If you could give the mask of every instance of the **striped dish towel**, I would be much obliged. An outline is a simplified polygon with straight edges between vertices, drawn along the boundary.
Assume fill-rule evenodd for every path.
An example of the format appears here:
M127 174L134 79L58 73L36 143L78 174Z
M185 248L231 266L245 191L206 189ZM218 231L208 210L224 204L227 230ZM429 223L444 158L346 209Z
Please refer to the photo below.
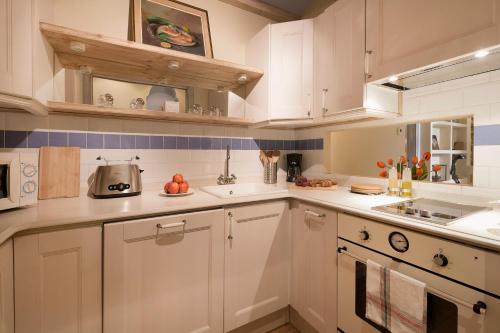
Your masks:
M426 311L427 307L426 288L426 284L402 274L384 267L368 259L367 266L366 295L366 317L381 326L393 333L426 333Z

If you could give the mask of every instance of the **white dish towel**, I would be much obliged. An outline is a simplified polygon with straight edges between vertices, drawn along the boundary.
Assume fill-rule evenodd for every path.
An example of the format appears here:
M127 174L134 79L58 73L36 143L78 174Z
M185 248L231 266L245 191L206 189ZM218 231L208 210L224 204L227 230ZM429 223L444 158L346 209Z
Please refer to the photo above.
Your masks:
M367 266L366 295L366 317L374 322L387 329L392 333L425 333L427 324L427 315L426 311L427 307L426 284L398 272L384 267L368 259Z

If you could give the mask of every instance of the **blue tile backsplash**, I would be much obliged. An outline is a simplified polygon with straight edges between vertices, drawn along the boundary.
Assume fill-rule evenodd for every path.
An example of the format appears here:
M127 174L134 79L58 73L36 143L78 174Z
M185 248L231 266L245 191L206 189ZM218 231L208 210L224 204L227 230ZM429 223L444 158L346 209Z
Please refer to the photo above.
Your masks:
M474 127L474 145L480 146L491 145L500 145L500 125L488 125L484 126L478 126Z
M27 132L25 131L5 131L5 148L26 148L28 147L27 142Z
M35 131L33 132L28 132L28 148L39 148L42 146L48 146L50 141L49 140L49 133L47 132L39 132Z
M63 147L68 146L68 133L64 132L50 132L49 135L49 144L50 146ZM28 142L29 144L30 140L28 137Z
M139 135L123 134L109 134L77 132L17 131L0 131L0 148L38 148L42 146L75 146L84 149L176 149L203 150L219 150L229 146L234 150L257 150L261 149L268 150L274 149L281 150L323 150L323 138L300 140L279 140L244 138L212 137L182 136Z
M104 149L121 149L121 139L120 135L114 134L105 134L104 137Z

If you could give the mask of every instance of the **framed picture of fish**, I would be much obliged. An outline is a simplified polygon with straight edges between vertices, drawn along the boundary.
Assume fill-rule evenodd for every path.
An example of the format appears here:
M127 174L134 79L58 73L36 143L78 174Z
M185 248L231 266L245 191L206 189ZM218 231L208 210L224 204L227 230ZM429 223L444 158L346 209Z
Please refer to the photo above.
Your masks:
M129 39L140 43L152 45L172 50L213 58L213 54L210 33L208 14L206 10L176 1L172 0L130 0Z

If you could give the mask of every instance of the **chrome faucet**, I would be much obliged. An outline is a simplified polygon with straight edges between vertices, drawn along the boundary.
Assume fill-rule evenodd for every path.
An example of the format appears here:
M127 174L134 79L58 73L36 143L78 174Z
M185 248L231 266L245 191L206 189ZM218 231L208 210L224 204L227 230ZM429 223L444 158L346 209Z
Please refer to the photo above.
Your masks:
M234 184L237 177L233 174L232 173L229 177L229 167L230 153L230 149L229 144L226 148L226 156L224 170L224 174L222 174L218 177L217 182L218 185Z

